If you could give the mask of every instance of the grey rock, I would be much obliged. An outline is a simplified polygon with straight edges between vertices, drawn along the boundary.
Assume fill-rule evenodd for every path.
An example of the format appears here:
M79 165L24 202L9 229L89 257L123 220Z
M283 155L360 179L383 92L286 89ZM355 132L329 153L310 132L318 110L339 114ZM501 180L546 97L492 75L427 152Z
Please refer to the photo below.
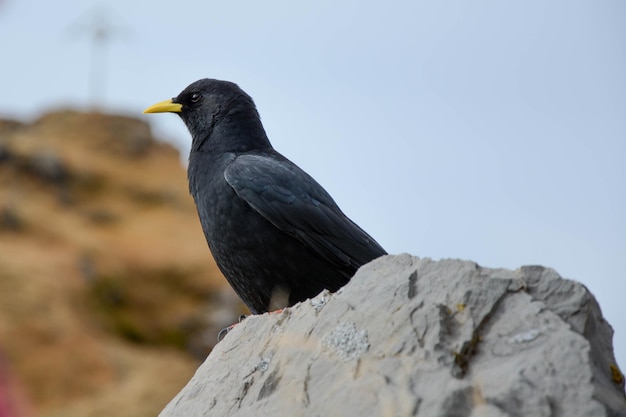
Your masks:
M324 292L314 298L278 313L251 316L237 326L215 348L188 384L161 413L160 417L229 416L495 416L626 416L626 403L623 378L615 363L611 344L612 332L593 296L581 284L563 279L553 270L541 267L524 267L514 271L483 268L472 262L453 260L434 261L405 255L383 257L361 268L351 282L335 294Z

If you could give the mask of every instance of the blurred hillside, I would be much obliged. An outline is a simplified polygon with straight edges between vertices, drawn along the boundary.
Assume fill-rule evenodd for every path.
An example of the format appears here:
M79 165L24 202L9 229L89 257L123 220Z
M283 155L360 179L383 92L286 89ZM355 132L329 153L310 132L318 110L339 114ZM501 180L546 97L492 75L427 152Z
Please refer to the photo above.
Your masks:
M204 240L177 150L154 139L146 123L126 117L58 110L28 124L11 120L0 120L0 416L3 404L15 415L60 416L99 416L110 415L139 417L157 414L192 375L198 364L210 351L219 329L235 321L242 308L216 268Z

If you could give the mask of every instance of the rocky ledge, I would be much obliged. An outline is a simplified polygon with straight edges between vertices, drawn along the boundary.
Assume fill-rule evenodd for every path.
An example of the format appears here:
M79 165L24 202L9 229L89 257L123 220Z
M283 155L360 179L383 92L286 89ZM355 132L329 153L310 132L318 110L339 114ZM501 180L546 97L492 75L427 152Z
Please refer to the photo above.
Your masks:
M161 413L160 417L227 416L566 416L626 416L623 375L616 365L612 349L612 329L602 316L597 302L583 285L560 277L554 270L538 266L523 267L517 270L488 269L471 262L456 260L436 261L405 255L383 257L361 268L349 284L333 295L325 291L314 298L279 313L251 316L235 327L212 352L188 384Z

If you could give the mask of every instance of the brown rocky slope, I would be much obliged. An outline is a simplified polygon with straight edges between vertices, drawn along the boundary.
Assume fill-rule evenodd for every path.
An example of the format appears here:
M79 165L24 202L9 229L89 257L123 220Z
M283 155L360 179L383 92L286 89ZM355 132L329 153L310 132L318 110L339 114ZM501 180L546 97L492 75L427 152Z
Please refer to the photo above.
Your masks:
M0 416L2 405L16 415L65 416L95 416L110 415L139 417L157 414L192 374L214 343L217 330L235 319L241 308L210 257L186 183L186 176L176 149L155 139L146 123L127 117L59 110L28 124L9 120L0 120Z

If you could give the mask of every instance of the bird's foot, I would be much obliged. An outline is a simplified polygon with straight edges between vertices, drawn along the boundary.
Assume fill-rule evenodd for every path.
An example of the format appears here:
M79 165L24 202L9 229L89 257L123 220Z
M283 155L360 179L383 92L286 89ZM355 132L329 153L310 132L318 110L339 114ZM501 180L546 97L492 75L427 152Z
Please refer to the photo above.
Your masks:
M218 334L217 339L218 343L225 337L227 333L231 331L235 326L243 321L247 316L248 315L240 315L237 323L232 324L220 330Z
M226 336L226 334L230 332L235 326L243 321L247 316L248 315L240 315L237 323L232 324L220 330L218 333L217 339L218 343ZM283 309L278 309L273 311L267 312L270 314L277 314L281 313L285 310Z

